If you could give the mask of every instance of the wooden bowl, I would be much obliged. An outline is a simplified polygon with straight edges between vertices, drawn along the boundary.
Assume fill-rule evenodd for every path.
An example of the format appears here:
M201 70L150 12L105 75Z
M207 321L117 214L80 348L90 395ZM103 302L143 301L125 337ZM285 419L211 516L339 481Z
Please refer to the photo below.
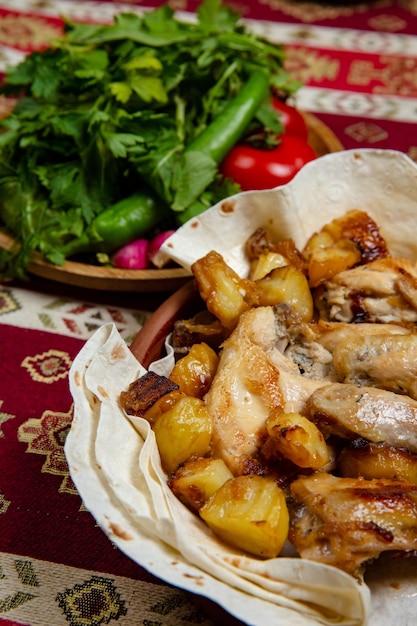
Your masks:
M182 268L174 267L159 269L131 270L85 264L73 261L67 261L61 266L57 266L45 261L40 253L34 253L28 270L31 274L54 281L74 286L97 290L110 291L139 292L173 292L191 279L190 273ZM312 113L303 113L309 132L309 142L319 156L329 153L343 150L342 144L330 129ZM0 231L0 248L10 249L13 244L13 239L5 233Z
M79 287L97 290L110 291L137 292L172 292L190 280L191 276L189 272L180 267L159 269L133 270L91 265L73 261L67 261L61 266L57 266L45 261L40 253L34 252L27 271L31 274L57 282ZM13 238L0 230L0 248L10 249L13 244Z
M130 349L139 362L147 369L152 362L159 359L163 354L164 343L167 336L171 331L175 322L180 319L186 319L191 317L200 310L204 310L205 306L199 295L195 281L192 279L165 300L147 320L131 344Z
M303 111L303 115L308 129L308 141L315 151L318 157L326 154L339 151L344 150L343 145L333 132L327 125L314 115Z

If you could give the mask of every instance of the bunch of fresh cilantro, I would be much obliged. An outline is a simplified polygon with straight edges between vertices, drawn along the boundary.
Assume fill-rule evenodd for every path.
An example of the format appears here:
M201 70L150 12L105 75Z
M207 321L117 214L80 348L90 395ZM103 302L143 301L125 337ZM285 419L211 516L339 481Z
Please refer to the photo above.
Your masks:
M43 51L31 53L22 63L9 69L0 93L17 96L19 100L11 115L0 124L0 225L13 235L17 245L12 251L0 252L0 271L3 276L24 276L32 251L39 250L51 263L62 264L69 243L83 236L94 219L114 203L147 186L173 209L167 218L165 212L157 229L172 228L178 224L177 215L186 210L198 212L237 190L230 182L222 179L209 159L185 159L185 148L209 125L239 91L254 71L260 69L267 74L271 88L287 96L299 87L283 69L284 50L247 31L237 14L219 0L205 0L198 8L195 21L180 22L168 4L139 16L132 13L121 14L109 25L66 23L65 35ZM270 106L260 106L254 121L275 133L282 130Z

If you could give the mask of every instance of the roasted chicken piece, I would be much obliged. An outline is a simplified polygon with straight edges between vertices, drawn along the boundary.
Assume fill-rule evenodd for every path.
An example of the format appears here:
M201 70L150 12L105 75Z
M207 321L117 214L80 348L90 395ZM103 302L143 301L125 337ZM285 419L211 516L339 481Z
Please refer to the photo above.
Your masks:
M246 474L266 436L266 420L272 409L281 409L288 413L298 412L304 408L308 398L314 390L329 382L321 378L308 377L301 374L299 365L284 353L290 341L277 317L273 307L258 307L249 310L241 315L238 325L224 344L216 373L209 391L205 397L206 406L213 421L213 455L222 458L235 475ZM324 352L322 347L318 345L318 351Z
M271 409L283 406L284 400L279 382L279 371L268 357L267 351L273 346L275 339L274 316L271 308L250 309L247 314L243 314L236 329L226 341L222 350L217 370L210 389L205 398L206 405L213 422L212 451L214 455L223 459L234 474L239 475L245 473L244 463L256 454L265 432L265 420Z
M293 499L289 539L294 545L302 558L310 559L335 566L353 575L360 576L366 563L386 551L417 551L417 486L407 482L384 479L366 480L362 478L340 478L324 472L320 472L311 476L298 478L290 485Z
M320 330L316 324L303 322L291 306L281 303L274 307L276 333L276 349L298 367L298 372L308 378L326 380L337 380L334 372L331 353L321 342Z
M319 320L317 324L316 331L317 335L316 339L324 348L333 353L337 346L342 342L347 343L353 339L359 337L364 337L378 335L406 335L415 332L413 326L390 323L391 324L379 323L362 323L356 324L340 322L332 322L323 320Z
M373 386L410 396L417 400L417 334L407 335L374 335L350 337L337 345L333 353L333 363L339 382Z
M322 319L346 322L404 323L417 321L417 268L409 261L404 259L384 258L336 274L332 279L325 282L318 288L315 297L315 302Z
M335 435L343 438L353 439L359 436L375 443L384 442L396 447L405 447L413 453L417 453L417 401L407 396L372 387L361 387L353 384L331 383L313 392L307 403L307 416L316 423L325 436Z

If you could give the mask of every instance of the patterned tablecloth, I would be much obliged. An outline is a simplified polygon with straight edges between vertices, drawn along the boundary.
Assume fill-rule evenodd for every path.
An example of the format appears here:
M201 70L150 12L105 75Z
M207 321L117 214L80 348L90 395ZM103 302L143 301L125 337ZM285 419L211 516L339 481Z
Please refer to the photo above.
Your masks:
M108 624L158 626L232 624L236 621L225 616L214 618L211 611L184 592L160 582L115 549L84 507L71 481L62 449L72 419L72 403L68 388L68 372L72 361L86 340L103 322L114 321L128 342L134 337L156 303L145 294L122 298L116 294L101 294L99 299L92 291L58 289L37 283L25 285L0 284L0 625L26 624L32 626L80 626ZM240 11L253 29L287 45L287 65L304 85L297 97L299 107L314 113L332 129L346 148L364 147L395 148L417 157L417 0L376 0L372 2L307 2L292 0L237 0L230 3ZM16 63L30 50L41 48L62 31L62 14L73 19L109 21L116 10L141 11L139 3L86 2L71 0L3 0L0 4L0 73L8 63ZM171 4L180 11L193 11L195 0L176 0ZM148 0L145 6L155 6L160 2Z

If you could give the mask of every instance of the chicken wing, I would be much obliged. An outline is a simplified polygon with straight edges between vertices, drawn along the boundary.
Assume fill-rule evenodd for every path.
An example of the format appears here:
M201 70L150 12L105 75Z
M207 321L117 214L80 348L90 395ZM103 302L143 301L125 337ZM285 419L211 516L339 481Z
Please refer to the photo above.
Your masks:
M339 343L333 352L333 362L339 382L373 386L392 391L396 393L406 394L417 400L417 334L401 335L382 335L355 336Z
M400 323L417 321L417 269L409 260L389 258L381 259L338 273L330 280L324 283L316 292L315 302L322 319L347 322L357 322Z
M316 326L317 335L316 340L326 349L332 353L340 343L345 342L347 343L354 338L378 335L407 335L415 331L413 326L390 323L359 323L357 324L319 320Z
M389 478L399 480L405 480L417 486L417 455L404 448L397 448L384 443L374 443L361 439L356 439L344 447L337 458L337 466L338 472L341 476L354 478L361 476L368 479L375 478Z
M359 576L365 564L386 551L417 551L417 486L407 482L384 479L366 480L362 478L341 478L325 473L317 473L308 477L300 477L291 484L293 502L289 539L295 546L301 557L333 565L351 574Z
M342 437L353 439L359 436L375 443L384 442L397 447L404 447L413 453L417 453L417 401L407 396L372 387L361 387L353 384L343 383L331 383L313 392L307 403L307 414L318 426L326 437L332 434Z

